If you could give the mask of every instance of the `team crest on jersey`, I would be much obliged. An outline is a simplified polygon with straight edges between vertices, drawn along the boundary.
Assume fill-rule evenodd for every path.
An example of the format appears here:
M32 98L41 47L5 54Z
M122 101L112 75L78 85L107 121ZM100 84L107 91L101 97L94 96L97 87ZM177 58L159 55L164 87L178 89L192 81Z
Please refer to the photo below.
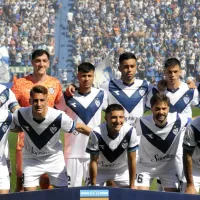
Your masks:
M139 92L141 96L144 96L145 93L145 89L144 88L140 88Z
M190 98L186 95L183 99L186 105L187 104L188 104L190 100Z
M54 127L50 127L51 134L52 132L53 134L57 131L57 127L53 126Z
M178 128L174 127L172 132L176 135L178 132Z
M95 101L96 106L99 107L100 106L100 102L98 98L96 98Z
M126 149L128 147L128 143L127 140L124 140L122 144L122 148Z
M1 94L0 97L0 105L4 104L6 101L6 96L3 94Z
M8 125L4 125L2 128L3 131L6 132L8 128Z
M55 91L54 88L49 88L49 92L50 94L54 94Z

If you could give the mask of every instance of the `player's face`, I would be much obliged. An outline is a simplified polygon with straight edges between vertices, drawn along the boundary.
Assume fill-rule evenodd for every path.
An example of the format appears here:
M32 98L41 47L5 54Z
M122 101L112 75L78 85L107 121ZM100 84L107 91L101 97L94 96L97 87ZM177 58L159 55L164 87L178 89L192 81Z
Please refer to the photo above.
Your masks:
M79 83L80 87L85 88L91 88L93 84L94 78L94 71L91 71L86 73L84 72L78 72L78 77L77 75Z
M167 117L169 111L169 107L167 103L165 102L161 102L159 103L154 105L151 109L152 113L153 113L153 117L156 123L157 121L159 126L160 125L161 125L166 123Z
M33 117L34 116L45 115L47 110L47 102L48 100L47 95L40 93L34 93L32 97L30 97L30 103L32 106Z
M46 74L46 72L50 64L50 62L46 54L44 54L42 55L37 57L33 60L32 61L32 65L34 69L33 68L34 74L34 75L39 76Z
M181 67L180 69L179 65L175 65L175 66L168 67L165 71L165 76L167 81L171 83L178 83L176 82L180 80L181 72Z
M127 82L125 83L130 83L134 81L134 79L137 67L136 60L134 59L130 59L126 60L122 61L122 62L119 67L119 71L121 72L121 77L122 81Z
M105 116L105 119L107 123L107 125L109 132L114 133L118 133L123 125L124 123L124 111L118 110L120 111L113 111Z

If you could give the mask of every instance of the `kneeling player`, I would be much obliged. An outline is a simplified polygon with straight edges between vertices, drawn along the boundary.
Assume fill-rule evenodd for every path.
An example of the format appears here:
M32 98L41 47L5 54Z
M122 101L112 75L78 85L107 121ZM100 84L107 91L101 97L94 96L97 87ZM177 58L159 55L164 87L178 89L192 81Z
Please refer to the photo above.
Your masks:
M178 174L178 168L175 161L175 157L177 150L181 134L184 134L188 119L177 113L169 113L169 107L170 101L168 97L164 94L159 93L153 96L150 101L151 107L152 115L146 116L139 119L136 124L136 132L141 135L141 138L139 152L139 157L137 165L137 173L136 186L138 186L138 189L149 190L153 178L159 177L165 191L178 192L176 185L176 182L180 180L180 177L176 174Z
M124 110L122 106L117 104L112 104L107 107L105 114L105 118L106 122L101 124L92 131L90 135L89 141L87 147L86 152L90 153L90 166L89 168L91 185L103 186L107 180L113 180L116 186L122 187L126 187L135 188L136 162L136 150L138 147L138 143L136 133L134 128L128 124L124 122Z
M60 128L67 132L71 132L76 129L76 130L89 136L90 130L87 126L76 123L63 112L52 108L47 106L48 96L48 90L43 86L37 85L39 86L34 86L30 92L30 107L21 108L14 113L14 119L16 124L22 128L25 134L24 142L23 157L23 169L24 183L23 183L25 191L35 191L39 183L39 179L42 174L47 173L49 176L51 184L56 187L67 187L67 177L64 158L62 150L62 144L60 140Z

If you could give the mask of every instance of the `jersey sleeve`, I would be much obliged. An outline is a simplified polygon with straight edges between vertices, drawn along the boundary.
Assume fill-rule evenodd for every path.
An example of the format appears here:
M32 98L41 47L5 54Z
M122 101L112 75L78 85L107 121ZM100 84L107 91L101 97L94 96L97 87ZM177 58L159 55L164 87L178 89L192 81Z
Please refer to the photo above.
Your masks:
M104 90L104 95L102 109L105 110L106 110L106 109L108 105L108 97L106 92Z
M86 148L86 152L90 154L98 154L99 152L98 138L96 136L94 132L92 131L89 136L89 138L88 143Z
M54 101L55 105L56 105L60 102L64 101L63 92L62 91L62 87L59 81L59 79L57 84L58 90L57 95L55 99L55 103Z
M138 148L139 143L138 142L136 131L136 130L133 126L133 128L130 141L129 142L128 148L128 152L132 152L137 150Z
M14 112L13 115L13 120L14 124L17 124L15 125L20 126L18 119L18 113L20 109L20 108Z
M186 129L186 130L183 141L183 148L187 150L194 150L195 146L196 146L195 135L194 131L191 126L192 125L188 125Z
M19 104L16 98L14 93L9 89L9 98L7 103L8 105L9 110L11 111L13 107L14 108L15 106L19 106Z
M69 133L73 132L75 130L76 124L68 115L63 112L62 117L61 129Z

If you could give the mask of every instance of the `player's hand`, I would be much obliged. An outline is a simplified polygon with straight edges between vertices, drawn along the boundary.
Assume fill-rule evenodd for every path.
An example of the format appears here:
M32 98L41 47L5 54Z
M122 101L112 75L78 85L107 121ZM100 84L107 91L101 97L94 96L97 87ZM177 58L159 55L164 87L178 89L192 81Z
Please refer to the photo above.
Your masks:
M195 185L187 185L186 189L185 193L186 191L186 194L197 194L197 192L194 186Z
M193 81L191 81L189 85L188 83L188 87L191 89L195 89L196 87L196 83Z
M138 189L137 186L133 185L135 186L130 186L131 189Z
M166 90L167 86L167 81L163 79L163 80L158 81L157 86L157 87L160 92L164 92Z
M69 85L66 89L66 95L69 97L73 96L76 88L72 85Z

